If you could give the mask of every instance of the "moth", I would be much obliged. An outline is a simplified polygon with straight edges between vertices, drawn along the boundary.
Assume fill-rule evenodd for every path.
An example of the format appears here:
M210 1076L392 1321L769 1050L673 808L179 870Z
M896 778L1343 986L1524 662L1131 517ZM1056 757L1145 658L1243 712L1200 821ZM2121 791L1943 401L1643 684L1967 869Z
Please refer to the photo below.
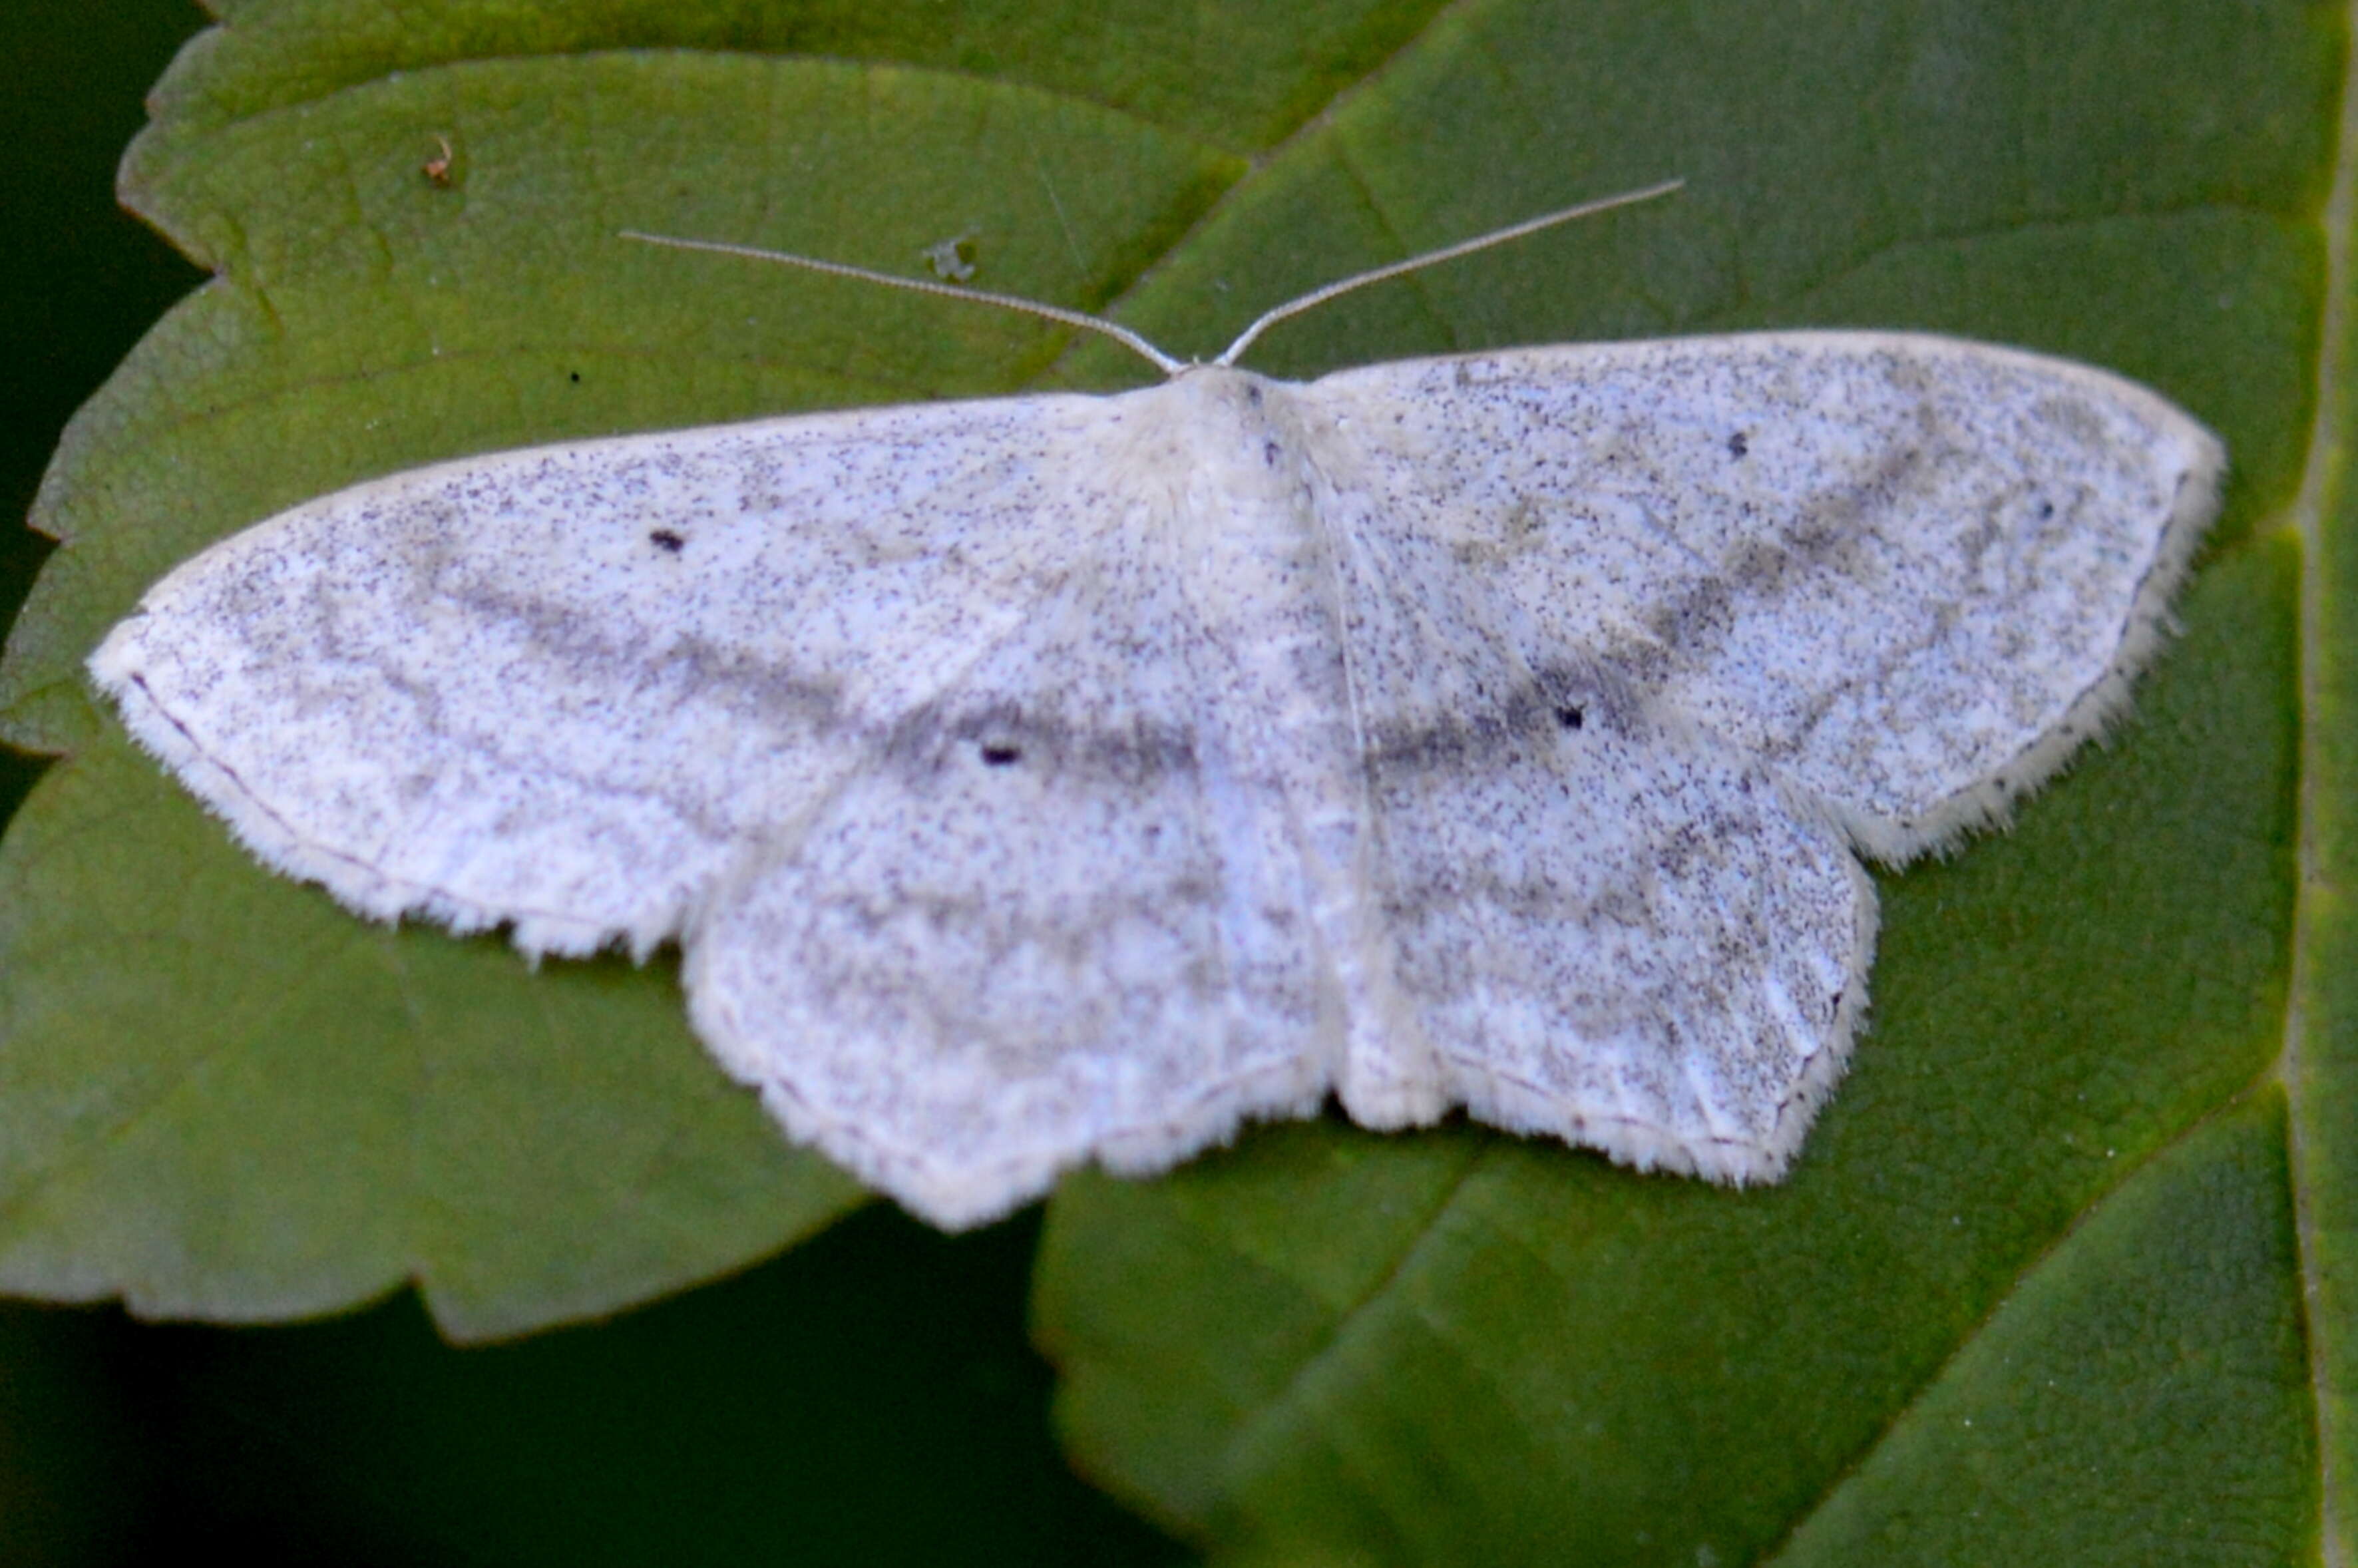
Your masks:
M127 727L265 863L369 917L504 930L532 957L678 944L695 1031L791 1133L942 1227L994 1218L1082 1162L1153 1173L1261 1118L1313 1115L1331 1093L1364 1126L1422 1126L1461 1105L1479 1120L1727 1183L1779 1180L1845 1063L1866 1004L1877 904L1860 857L1896 866L1994 822L2120 709L2217 501L2221 444L2159 395L2103 371L2011 349L1906 333L1798 331L1503 350L1371 365L1290 384L1236 363L1267 326L1343 292L1667 187L1575 208L1337 283L1270 312L1211 363L1183 363L1118 324L952 286L791 256L796 265L1023 308L1118 338L1166 374L1149 389L878 407L510 451L388 476L311 502L222 541L158 582L90 660Z

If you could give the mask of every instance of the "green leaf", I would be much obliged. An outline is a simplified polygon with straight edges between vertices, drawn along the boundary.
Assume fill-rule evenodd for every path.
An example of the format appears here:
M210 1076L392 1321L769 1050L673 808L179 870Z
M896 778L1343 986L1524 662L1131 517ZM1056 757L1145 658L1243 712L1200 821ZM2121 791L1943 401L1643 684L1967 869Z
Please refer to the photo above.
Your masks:
M687 1035L667 968L518 962L496 943L365 926L257 870L114 728L78 662L152 579L211 539L353 480L472 450L792 409L1046 386L1134 384L1143 370L1027 319L615 242L623 227L763 243L914 273L928 244L970 238L983 287L1116 313L1175 351L1207 351L1265 305L1349 271L1585 197L1681 174L1683 194L1352 297L1279 330L1254 360L1288 375L1450 348L1784 324L1944 330L2086 358L2153 384L2220 429L2235 461L2228 509L2181 608L2185 628L2112 742L1957 859L1886 876L1873 1029L1786 1186L1738 1193L1614 1170L1588 1154L1462 1126L1381 1138L1332 1121L1268 1129L1156 1183L1074 1177L1052 1203L1034 1301L1076 1461L1120 1496L1227 1556L1278 1562L2270 1563L2353 1552L2358 931L2350 910L2358 504L2350 492L2353 174L2347 15L2328 5L2152 0L2047 6L1475 4L840 5L243 0L176 65L124 168L126 200L220 276L162 321L68 433L36 516L61 547L11 636L0 713L16 743L63 754L0 842L0 1281L18 1292L240 1319L324 1310L415 1279L448 1333L506 1334L697 1281L807 1234L857 1198L823 1163L781 1145Z

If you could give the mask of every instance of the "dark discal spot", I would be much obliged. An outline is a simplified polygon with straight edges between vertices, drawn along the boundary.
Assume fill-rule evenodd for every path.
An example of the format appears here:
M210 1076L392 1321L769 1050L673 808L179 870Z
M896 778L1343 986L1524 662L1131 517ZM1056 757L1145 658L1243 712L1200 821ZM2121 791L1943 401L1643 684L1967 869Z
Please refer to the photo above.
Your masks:
M581 384L582 378L580 373L575 371L568 373L568 382L574 384Z
M1731 457L1736 459L1742 459L1748 455L1748 442L1747 435L1743 432L1736 432L1729 437L1727 443L1727 449Z
M1246 393L1248 403L1254 406L1260 406L1263 401L1262 390L1257 385L1248 385Z
M2038 515L2041 521L2051 519L2056 510L2054 503L2050 501L2044 501L2040 503Z
M1044 777L1068 780L1110 780L1128 787L1148 786L1167 776L1193 774L1197 767L1192 730L1147 724L1103 725L1073 721L1055 711L1030 711L1011 702L997 702L961 713L946 713L929 705L903 716L878 735L880 762L902 777L932 780L957 773L976 760L993 770L1018 764Z
M659 528L649 532L648 538L651 543L668 553L678 554L684 549L686 540L681 535L670 529Z
M1272 468L1277 466L1282 449L1276 441L1268 441L1264 447L1264 457L1266 465Z
M1379 773L1439 767L1487 766L1505 757L1531 754L1549 735L1590 730L1607 736L1634 736L1650 729L1641 700L1622 676L1602 669L1553 668L1538 672L1534 682L1498 699L1448 714L1429 722L1380 725L1370 730L1368 762Z
M1631 736L1652 728L1645 715L1645 703L1624 673L1605 665L1554 665L1537 671L1540 690L1558 725L1566 724L1562 716L1566 710L1575 716L1574 727L1617 736Z

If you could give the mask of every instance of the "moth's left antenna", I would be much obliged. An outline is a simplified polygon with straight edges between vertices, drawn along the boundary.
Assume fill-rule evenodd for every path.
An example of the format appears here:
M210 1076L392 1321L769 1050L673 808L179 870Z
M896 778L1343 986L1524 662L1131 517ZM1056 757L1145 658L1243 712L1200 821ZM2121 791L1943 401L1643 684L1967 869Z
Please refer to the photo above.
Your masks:
M898 276L848 264L742 244L674 237L628 230L620 232L622 238L674 248L733 255L781 263L827 275L853 278L916 292L994 306L1104 334L1131 349L1170 376L1188 367L1131 330L1106 319L1033 300L933 280Z

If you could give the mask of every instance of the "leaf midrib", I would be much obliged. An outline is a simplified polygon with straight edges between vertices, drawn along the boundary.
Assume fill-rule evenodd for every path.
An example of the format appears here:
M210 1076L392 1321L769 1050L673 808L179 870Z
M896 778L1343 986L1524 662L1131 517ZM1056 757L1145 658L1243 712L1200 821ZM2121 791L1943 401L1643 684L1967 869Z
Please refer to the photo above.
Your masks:
M2326 1344L2329 1325L2316 1195L2308 1178L2306 1119L2316 1109L2304 1103L2303 1048L2311 1022L2306 1000L2317 982L2316 925L2335 898L2335 868L2326 863L2320 823L2323 791L2346 788L2350 781L2331 777L2331 758L2320 739L2330 716L2323 684L2331 659L2324 534L2350 470L2335 458L2350 417L2349 387L2358 368L2343 361L2353 343L2353 289L2358 287L2358 257L2353 254L2353 234L2358 234L2358 75L2350 43L2358 37L2358 2L2345 12L2343 73L2331 183L2324 205L2326 276L2309 443L2288 527L2299 537L2303 563L2299 611L2300 752L2293 943L2283 1046L2272 1068L2287 1094L2288 1162L2301 1290L2299 1299L2317 1455L2320 1556L2324 1568L2351 1568L2347 1478L2337 1474L2332 1379Z

